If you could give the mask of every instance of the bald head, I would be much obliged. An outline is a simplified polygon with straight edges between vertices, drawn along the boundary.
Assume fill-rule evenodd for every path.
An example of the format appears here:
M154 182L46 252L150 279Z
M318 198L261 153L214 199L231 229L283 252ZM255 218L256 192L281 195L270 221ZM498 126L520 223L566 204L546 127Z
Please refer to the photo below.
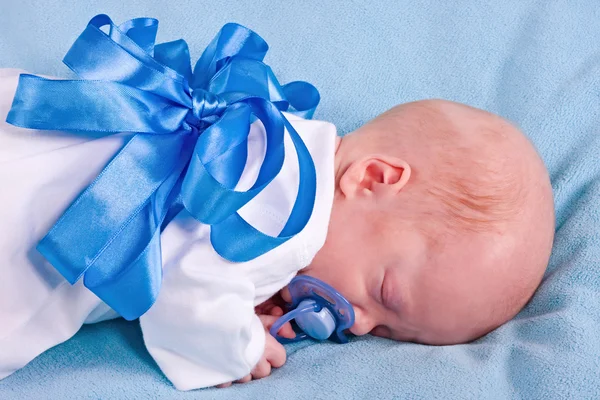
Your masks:
M344 139L340 149L340 166L342 170L363 154L387 154L405 161L411 168L410 179L397 196L395 203L390 203L383 224L401 238L401 229L419 233L423 246L411 246L425 250L412 258L418 260L418 267L398 265L397 277L403 293L400 319L411 327L412 340L434 344L458 343L472 340L494 329L514 316L527 302L539 284L548 263L554 232L554 214L552 193L547 171L533 146L519 130L498 116L460 104L439 100L430 100L405 104L391 109Z

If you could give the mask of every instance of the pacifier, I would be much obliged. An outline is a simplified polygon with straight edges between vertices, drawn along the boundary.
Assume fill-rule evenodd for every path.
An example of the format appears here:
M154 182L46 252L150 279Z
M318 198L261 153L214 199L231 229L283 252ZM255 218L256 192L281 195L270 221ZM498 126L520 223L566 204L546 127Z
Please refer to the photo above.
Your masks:
M288 308L290 311L278 319L271 327L270 334L283 344L291 343L310 338L321 340L331 339L339 343L345 343L349 340L343 332L354 324L355 315L351 304L331 286L315 278L308 276L296 276L288 286L292 301ZM293 340L279 336L278 332L283 325L291 320L295 320L296 324L303 332L297 334Z

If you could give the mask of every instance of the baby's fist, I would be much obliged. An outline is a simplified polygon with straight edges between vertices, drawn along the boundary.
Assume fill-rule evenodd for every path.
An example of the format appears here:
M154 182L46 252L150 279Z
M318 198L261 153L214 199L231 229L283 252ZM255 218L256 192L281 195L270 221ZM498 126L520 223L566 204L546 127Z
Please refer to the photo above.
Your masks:
M278 368L284 365L286 358L285 348L268 332L278 318L277 316L269 315L258 315L261 321L265 330L265 349L263 354L259 361L248 375L234 382L237 383L245 383L255 379L260 379L270 375L272 368ZM288 338L294 338L295 334L290 324L286 322L279 331L279 335ZM222 388L231 386L232 382L217 385L217 387Z
M265 341L265 350L261 358L251 372L252 379L260 379L270 375L272 368L278 368L284 365L286 358L286 352L284 347L271 335L267 331Z
M269 332L273 324L277 321L278 317L273 315L258 315L265 329L265 350L263 355L251 373L253 379L260 379L270 375L272 368L279 368L286 362L286 354L285 349ZM288 338L293 338L295 334L290 324L286 322L279 331L279 335Z

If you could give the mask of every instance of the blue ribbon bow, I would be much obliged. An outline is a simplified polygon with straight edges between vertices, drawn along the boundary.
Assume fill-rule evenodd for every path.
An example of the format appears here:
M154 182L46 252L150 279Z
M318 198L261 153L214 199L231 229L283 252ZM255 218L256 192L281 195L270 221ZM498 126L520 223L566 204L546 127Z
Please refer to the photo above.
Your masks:
M119 132L135 133L98 176L74 201L36 247L72 285L83 276L85 286L126 319L134 319L145 313L158 297L162 278L160 232L183 207L200 222L211 225L211 243L218 254L234 263L250 260L280 245L302 230L311 216L315 200L316 174L312 158L300 137L281 113L292 106L300 116L310 119L319 101L319 92L307 82L294 82L281 87L269 66L261 62L269 48L263 39L251 30L236 24L226 24L205 50L192 72L187 44L182 40L155 45L158 21L150 18L132 19L116 27L107 15L97 15L91 21L62 60L83 80L51 80L27 74L22 75L6 122L25 128L99 133L104 136ZM275 179L283 164L284 154L283 140L286 127L298 155L300 178L298 193L288 221L277 237L268 236L245 222L236 212ZM265 128L266 152L256 182L248 191L234 191L246 164L248 132L255 117L261 121Z

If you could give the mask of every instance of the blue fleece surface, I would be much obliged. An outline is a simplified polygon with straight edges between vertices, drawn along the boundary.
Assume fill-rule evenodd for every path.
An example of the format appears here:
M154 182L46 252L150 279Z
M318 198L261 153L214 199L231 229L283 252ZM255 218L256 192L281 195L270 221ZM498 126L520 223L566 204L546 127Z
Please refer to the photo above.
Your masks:
M555 192L557 231L554 252L542 286L526 309L511 322L473 344L438 348L363 337L344 345L306 343L289 348L288 363L269 378L223 390L211 389L180 394L168 383L145 350L137 323L114 321L86 327L72 339L37 358L25 368L0 383L0 399L375 399L600 398L600 215L599 211L600 185L600 5L597 0L416 1L412 0L349 1L158 1L0 0L0 67L16 67L43 74L67 76L61 58L92 15L107 12L117 23L136 16L151 16L160 19L159 41L186 38L195 59L224 22L239 22L257 31L272 47L266 59L282 82L300 79L314 83L321 91L322 103L315 117L336 123L341 133L346 133L395 104L434 96L462 102L503 115L520 126L538 147L550 171Z

